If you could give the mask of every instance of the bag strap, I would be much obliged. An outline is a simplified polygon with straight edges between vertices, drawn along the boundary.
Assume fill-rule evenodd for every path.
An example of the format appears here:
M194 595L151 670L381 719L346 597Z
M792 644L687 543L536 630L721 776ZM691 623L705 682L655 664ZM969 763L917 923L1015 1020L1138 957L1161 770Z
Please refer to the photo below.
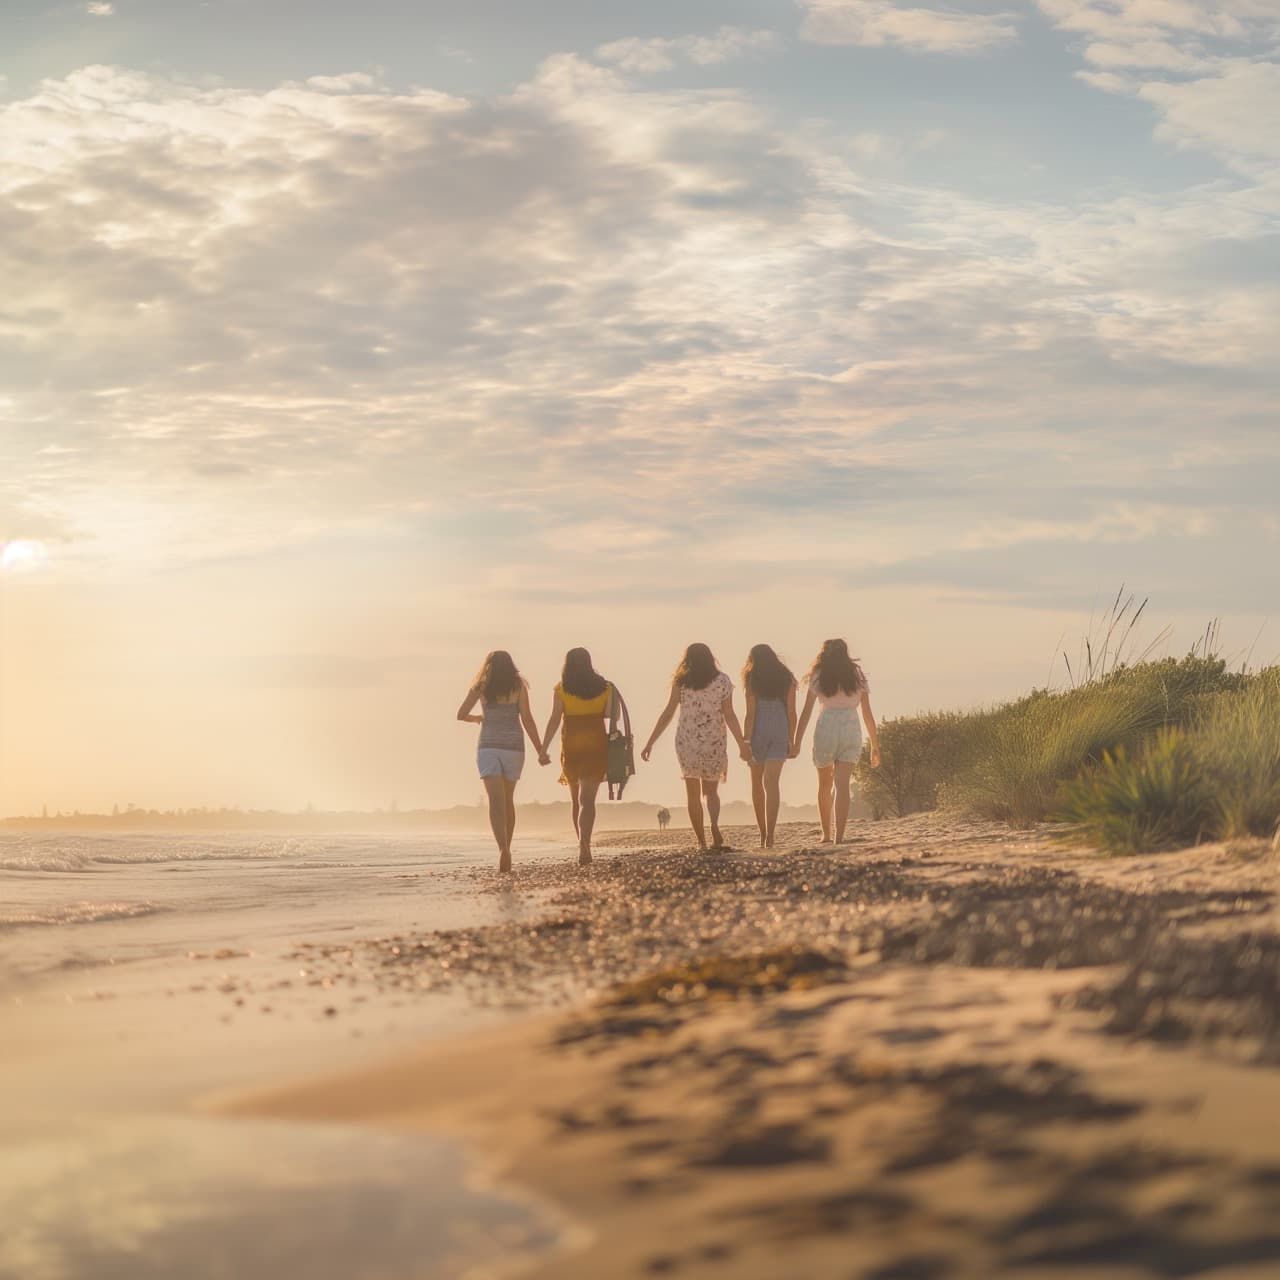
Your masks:
M632 733L629 710L619 690L611 682L610 686L611 698L609 734L611 738L617 731L619 720L619 706L621 709L624 736L630 738Z
M626 741L630 742L632 735L631 725L628 708L617 687L610 682L609 730L608 735L611 741L617 733L619 718L619 707L621 709L624 737ZM609 800L620 800L626 784L626 777L616 784L611 780L607 781ZM615 784L618 792L615 797Z

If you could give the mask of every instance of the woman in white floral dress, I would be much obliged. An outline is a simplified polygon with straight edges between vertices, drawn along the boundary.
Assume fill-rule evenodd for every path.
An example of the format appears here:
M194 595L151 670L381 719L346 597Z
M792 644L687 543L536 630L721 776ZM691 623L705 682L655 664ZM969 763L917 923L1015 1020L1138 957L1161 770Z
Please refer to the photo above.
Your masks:
M720 809L718 785L727 778L727 730L733 734L742 760L751 759L732 701L732 680L719 669L708 645L696 643L689 646L672 679L670 698L640 755L647 763L654 745L678 710L680 714L676 735L676 753L686 788L689 814L700 848L707 851L703 811L704 798L710 823L713 849L724 848L718 824Z

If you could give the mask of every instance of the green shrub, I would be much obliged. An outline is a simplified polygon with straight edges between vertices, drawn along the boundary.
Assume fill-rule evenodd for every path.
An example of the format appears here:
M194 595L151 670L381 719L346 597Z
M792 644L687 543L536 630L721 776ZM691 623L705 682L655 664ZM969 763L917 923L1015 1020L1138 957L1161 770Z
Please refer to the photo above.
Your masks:
M1101 762L1064 787L1059 816L1074 824L1077 832L1113 853L1142 852L1176 847L1198 841L1210 819L1212 792L1194 744L1183 729L1164 727L1135 754L1122 747L1103 755Z
M939 786L954 777L968 762L972 754L974 739L969 716L962 713L928 713L884 722L879 727L881 766L877 769L870 768L869 753L864 753L855 767L855 775L875 817L897 816L937 807Z

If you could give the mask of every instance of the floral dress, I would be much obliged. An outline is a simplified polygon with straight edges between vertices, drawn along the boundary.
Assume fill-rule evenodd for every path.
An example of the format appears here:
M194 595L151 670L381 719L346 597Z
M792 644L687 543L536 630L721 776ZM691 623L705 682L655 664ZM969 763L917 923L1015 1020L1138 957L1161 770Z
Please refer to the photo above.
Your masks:
M732 680L720 671L705 688L697 690L682 686L680 693L680 709L675 741L676 752L682 777L692 779L725 781L727 777L727 734L722 705L733 689Z

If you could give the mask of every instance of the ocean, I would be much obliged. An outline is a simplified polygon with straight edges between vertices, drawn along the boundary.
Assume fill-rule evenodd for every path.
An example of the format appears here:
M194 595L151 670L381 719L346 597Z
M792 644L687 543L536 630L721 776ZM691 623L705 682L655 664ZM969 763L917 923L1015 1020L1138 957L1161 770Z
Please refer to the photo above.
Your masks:
M28 981L71 968L86 969L179 957L194 949L281 947L296 939L322 940L344 935L458 927L500 918L512 905L477 892L470 871L497 865L492 838L478 835L358 834L87 834L0 831L0 982ZM564 857L568 842L517 839L517 859Z
M317 1277L457 1277L486 1274L514 1258L553 1247L560 1231L546 1211L519 1194L478 1185L466 1152L447 1139L395 1137L369 1130L204 1118L200 1098L342 1071L407 1043L479 1028L514 1014L496 1002L484 1007L457 993L401 999L372 991L366 1003L335 999L296 956L302 945L484 924L533 912L539 899L509 891L483 892L497 857L491 839L477 835L211 833L98 834L8 831L0 840L0 1280L213 1279L266 1280L293 1273ZM568 858L569 841L517 840L517 859Z

